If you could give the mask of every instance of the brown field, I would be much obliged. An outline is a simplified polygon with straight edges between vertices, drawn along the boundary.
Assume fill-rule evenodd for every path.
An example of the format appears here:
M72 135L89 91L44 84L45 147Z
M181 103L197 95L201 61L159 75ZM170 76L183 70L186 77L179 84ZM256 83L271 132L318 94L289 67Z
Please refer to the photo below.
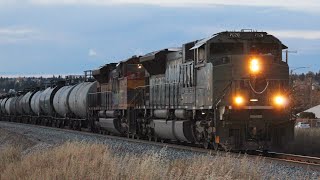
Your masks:
M289 144L287 148L287 152L302 155L315 156L320 157L320 128L311 128L309 129L295 129L295 137L293 142Z
M143 154L124 153L120 147L115 149L102 144L77 142L70 142L60 145L50 146L37 150L38 145L23 136L0 129L0 180L13 179L160 179L264 179L290 179L294 177L298 179L310 179L309 174L305 174L296 171L294 172L285 168L281 168L275 163L267 163L261 158L253 159L246 157L240 157L236 158L231 155L221 155L213 156L205 155L173 160L166 156L167 150L156 152L151 151ZM320 129L297 129L295 140L287 147L294 153L311 155L320 153Z
M0 153L0 179L169 179L232 179L236 178L245 179L257 179L261 176L259 168L254 169L250 168L245 157L238 161L243 165L239 168L231 157L218 157L211 161L205 156L196 159L192 158L188 160L177 160L171 161L163 157L162 152L146 155L139 155L127 154L123 156L115 155L109 148L104 145L96 144L72 143L67 143L63 145L47 151L39 152L25 156L22 156L19 148L9 147Z
M120 155L105 145L74 142L75 143L67 143L49 150L35 152L27 155L23 155L20 148L10 146L0 152L0 179L143 179L147 180L152 179L244 179L260 179L268 177L272 179L289 179L290 173L282 172L271 175L265 168L278 169L274 164L266 163L260 158L253 160L246 157L236 158L229 156L226 157L221 155L212 157L207 155L192 157L181 160L170 160L164 156L165 151L159 152L147 153L143 155L128 153L124 155ZM294 177L301 179L309 178L304 175L299 174Z

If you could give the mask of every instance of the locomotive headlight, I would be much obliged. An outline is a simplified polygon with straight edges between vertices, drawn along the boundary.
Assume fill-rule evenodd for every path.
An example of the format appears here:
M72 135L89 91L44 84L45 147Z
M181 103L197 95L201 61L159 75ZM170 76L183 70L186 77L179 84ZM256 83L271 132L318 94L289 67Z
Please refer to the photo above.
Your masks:
M239 105L243 105L244 101L244 98L241 96L237 96L235 97L234 98L234 103L239 106Z
M250 60L250 66L249 66L251 73L257 74L256 73L260 72L261 69L259 60L255 58L254 58Z
M283 106L286 105L287 101L286 97L285 97L281 95L276 95L278 96L275 96L273 100L275 105L279 106Z

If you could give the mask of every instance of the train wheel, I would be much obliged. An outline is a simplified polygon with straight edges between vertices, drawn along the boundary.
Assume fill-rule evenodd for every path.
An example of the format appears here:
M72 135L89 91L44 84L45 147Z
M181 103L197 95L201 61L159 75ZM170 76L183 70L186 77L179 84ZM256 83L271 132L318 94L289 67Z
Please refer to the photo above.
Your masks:
M220 145L215 143L213 146L214 150L217 151L218 151L219 147L219 146Z
M204 143L203 141L203 148L208 149L209 149L210 145L209 142L205 141Z
M69 120L65 119L63 121L62 128L65 128L67 126L68 128L69 124Z
M65 124L65 121L63 120L59 120L59 128L64 128Z
M73 121L70 120L68 124L69 125L69 129L73 129Z
M55 119L54 122L54 126L58 128L60 128L60 120Z
M75 121L73 123L73 128L74 130L78 130L78 123L79 122Z
M58 128L64 128L65 126L65 120L60 120L60 127Z
M79 127L78 122L79 121L74 121L73 124L73 128L74 130L78 130L78 125Z
M75 130L79 130L79 122L78 121L74 121L72 122L73 126L72 129Z
M55 119L54 122L54 126L58 128L59 128L60 124L59 125L60 120Z
M82 121L79 121L78 125L77 130L81 131L82 125L83 125Z
M66 120L61 120L61 127L59 128L65 128L66 124Z

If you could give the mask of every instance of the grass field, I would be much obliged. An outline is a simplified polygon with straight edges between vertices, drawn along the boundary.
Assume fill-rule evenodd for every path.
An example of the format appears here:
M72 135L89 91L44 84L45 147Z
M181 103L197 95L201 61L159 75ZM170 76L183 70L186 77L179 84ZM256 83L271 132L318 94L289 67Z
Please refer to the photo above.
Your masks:
M67 143L49 150L36 152L27 155L23 155L19 148L10 146L0 152L0 179L140 179L144 180L155 179L236 179L260 179L268 177L272 179L287 179L291 172L283 172L272 174L265 169L267 166L272 169L278 170L277 165L265 163L263 159L259 158L253 160L246 157L236 158L229 156L226 157L221 155L213 156L206 155L174 160L170 160L165 157L165 150L162 152L146 153L142 155L127 153L128 154L117 153L109 148L105 145L97 144L77 143ZM299 179L309 179L304 175L294 175Z
M117 155L104 145L95 144L73 143L67 143L63 145L52 149L48 151L39 152L25 156L22 156L19 148L9 147L0 153L0 179L147 179L213 179L232 179L236 178L245 179L259 179L260 173L259 168L253 169L249 165L246 158L240 159L241 167L234 163L233 158L229 157L216 157L212 162L212 158L202 157L183 160L177 160L171 161L163 157L162 152L145 155L139 155L127 154L123 156Z
M294 177L298 179L310 179L310 174L305 174L285 168L279 168L279 165L272 163L266 163L262 158L250 159L247 157L236 158L229 155L225 156L221 155L216 156L200 155L172 160L165 155L169 151L165 149L159 152L150 151L142 154L126 153L119 146L119 149L112 148L104 144L74 142L70 142L52 147L34 151L26 151L36 145L21 136L10 136L2 131L0 131L0 139L5 139L9 140L8 144L0 146L0 179L95 179L197 179L290 179ZM288 147L294 154L316 155L320 153L320 129L296 129L294 142L290 143Z

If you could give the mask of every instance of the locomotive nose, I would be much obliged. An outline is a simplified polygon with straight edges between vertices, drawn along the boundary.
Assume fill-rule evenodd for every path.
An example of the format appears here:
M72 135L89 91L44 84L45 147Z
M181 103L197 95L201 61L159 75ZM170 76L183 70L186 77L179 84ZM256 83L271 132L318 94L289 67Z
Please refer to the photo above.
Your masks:
M275 56L268 54L251 54L249 55L233 56L229 59L232 59L233 69L232 74L235 80L233 81L234 89L231 96L230 102L234 108L238 108L239 109L254 106L267 106L271 108L283 108L288 106L289 100L288 96L285 89L287 82L286 70L284 70L282 62L276 60Z

